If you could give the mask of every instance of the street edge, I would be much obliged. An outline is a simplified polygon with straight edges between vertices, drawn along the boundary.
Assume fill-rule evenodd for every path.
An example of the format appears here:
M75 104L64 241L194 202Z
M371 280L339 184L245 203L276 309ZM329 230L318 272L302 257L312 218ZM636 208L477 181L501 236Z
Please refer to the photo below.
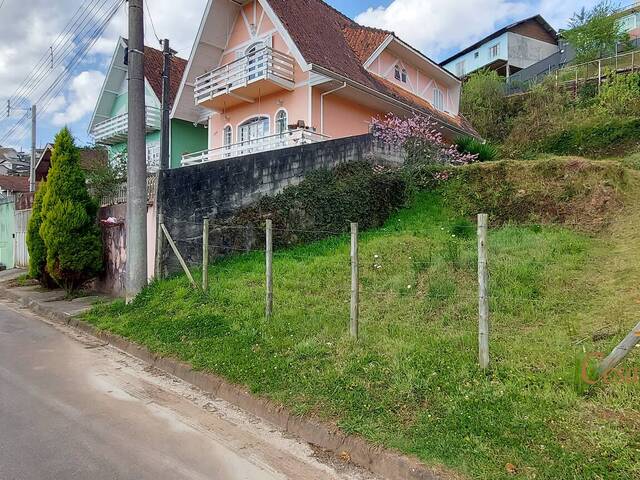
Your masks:
M99 339L152 366L199 388L208 394L226 401L245 411L269 422L281 430L340 458L347 459L352 463L388 480L444 480L453 477L440 469L430 468L417 459L371 444L357 436L345 434L336 427L319 421L292 414L288 409L266 399L254 396L244 388L230 383L217 375L194 370L189 364L169 357L162 357L151 352L145 347L117 335L101 330L77 317L48 308L41 303L23 297L13 292L8 287L0 286L0 295L27 308L32 312L53 322L70 326Z

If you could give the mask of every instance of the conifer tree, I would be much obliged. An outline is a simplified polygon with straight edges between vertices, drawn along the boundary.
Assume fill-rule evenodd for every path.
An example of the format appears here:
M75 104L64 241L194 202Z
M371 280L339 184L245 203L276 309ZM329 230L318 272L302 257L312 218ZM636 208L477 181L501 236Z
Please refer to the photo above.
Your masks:
M97 204L91 197L87 189L85 176L80 166L80 153L69 130L65 127L56 135L51 160L51 168L48 175L47 186L42 205L42 223L40 227L40 233L46 249L46 270L57 283L68 292L74 291L101 272L103 268L103 254L101 233L97 223Z

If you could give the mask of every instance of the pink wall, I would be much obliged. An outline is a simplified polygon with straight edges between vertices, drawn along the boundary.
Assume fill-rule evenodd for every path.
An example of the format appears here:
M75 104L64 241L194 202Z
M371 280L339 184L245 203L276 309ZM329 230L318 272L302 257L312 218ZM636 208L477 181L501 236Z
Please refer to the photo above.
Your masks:
M335 93L326 95L323 100L324 106L324 134L334 138L338 138L369 133L370 124L373 117L378 115L382 112L371 109L341 96L339 91ZM313 111L314 125L319 133L321 130L321 92L314 88L313 95Z
M369 71L378 75L406 90L416 95L425 99L433 104L434 98L434 91L436 87L444 94L444 108L448 111L454 111L455 109L450 97L450 92L448 87L440 82L435 81L431 76L390 52L385 50L380 55L376 61L369 67ZM395 78L395 65L398 64L407 71L408 82L404 83Z

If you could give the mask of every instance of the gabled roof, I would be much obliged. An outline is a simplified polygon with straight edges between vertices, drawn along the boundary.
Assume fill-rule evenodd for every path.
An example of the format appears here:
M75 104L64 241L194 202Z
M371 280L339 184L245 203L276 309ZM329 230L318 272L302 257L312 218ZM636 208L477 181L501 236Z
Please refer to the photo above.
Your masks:
M113 55L91 120L89 124L89 132L98 122L108 119L119 88L126 77L127 67L125 60L125 53L127 46L127 40L120 37ZM144 53L144 74L145 78L160 103L162 96L162 76L163 52L154 48L145 46ZM171 62L170 105L174 102L187 64L186 60L174 55Z
M22 176L0 175L0 189L11 192L29 192L29 178Z
M412 108L432 116L436 119L477 136L468 122L458 116L453 116L437 110L427 101L400 88L367 70L363 64L386 42L393 40L419 57L433 68L441 71L442 77L451 82L460 82L457 77L439 66L425 55L401 40L395 33L361 25L347 17L321 0L267 0L307 62L347 78L357 83L403 103Z
M515 22L500 29L485 37L472 45L444 60L439 64L442 66L447 64L454 60L475 50L487 42L488 42L499 37L505 33L510 31L526 23L534 21L538 23L548 32L553 36L557 38L558 34L554 28L539 14L534 16Z

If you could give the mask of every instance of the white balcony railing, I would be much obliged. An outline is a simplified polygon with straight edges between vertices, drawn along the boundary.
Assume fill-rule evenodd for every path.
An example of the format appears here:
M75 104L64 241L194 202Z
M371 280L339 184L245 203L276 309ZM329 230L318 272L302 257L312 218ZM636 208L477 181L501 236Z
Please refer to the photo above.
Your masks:
M277 150L302 145L324 141L330 138L326 136L306 129L297 129L278 134L254 139L209 150L183 155L181 163L182 166L187 166L215 161L267 151Z
M127 140L128 132L128 113L124 113L111 118L96 124L92 129L91 133L97 143L111 145L123 142ZM160 130L161 124L161 113L159 109L154 107L146 107L146 127L147 133L154 131Z
M264 47L248 55L196 78L194 92L196 105L205 102L217 96L227 94L234 90L244 87L261 80L269 80L286 88L293 88L294 82L294 59L288 55L268 47Z

